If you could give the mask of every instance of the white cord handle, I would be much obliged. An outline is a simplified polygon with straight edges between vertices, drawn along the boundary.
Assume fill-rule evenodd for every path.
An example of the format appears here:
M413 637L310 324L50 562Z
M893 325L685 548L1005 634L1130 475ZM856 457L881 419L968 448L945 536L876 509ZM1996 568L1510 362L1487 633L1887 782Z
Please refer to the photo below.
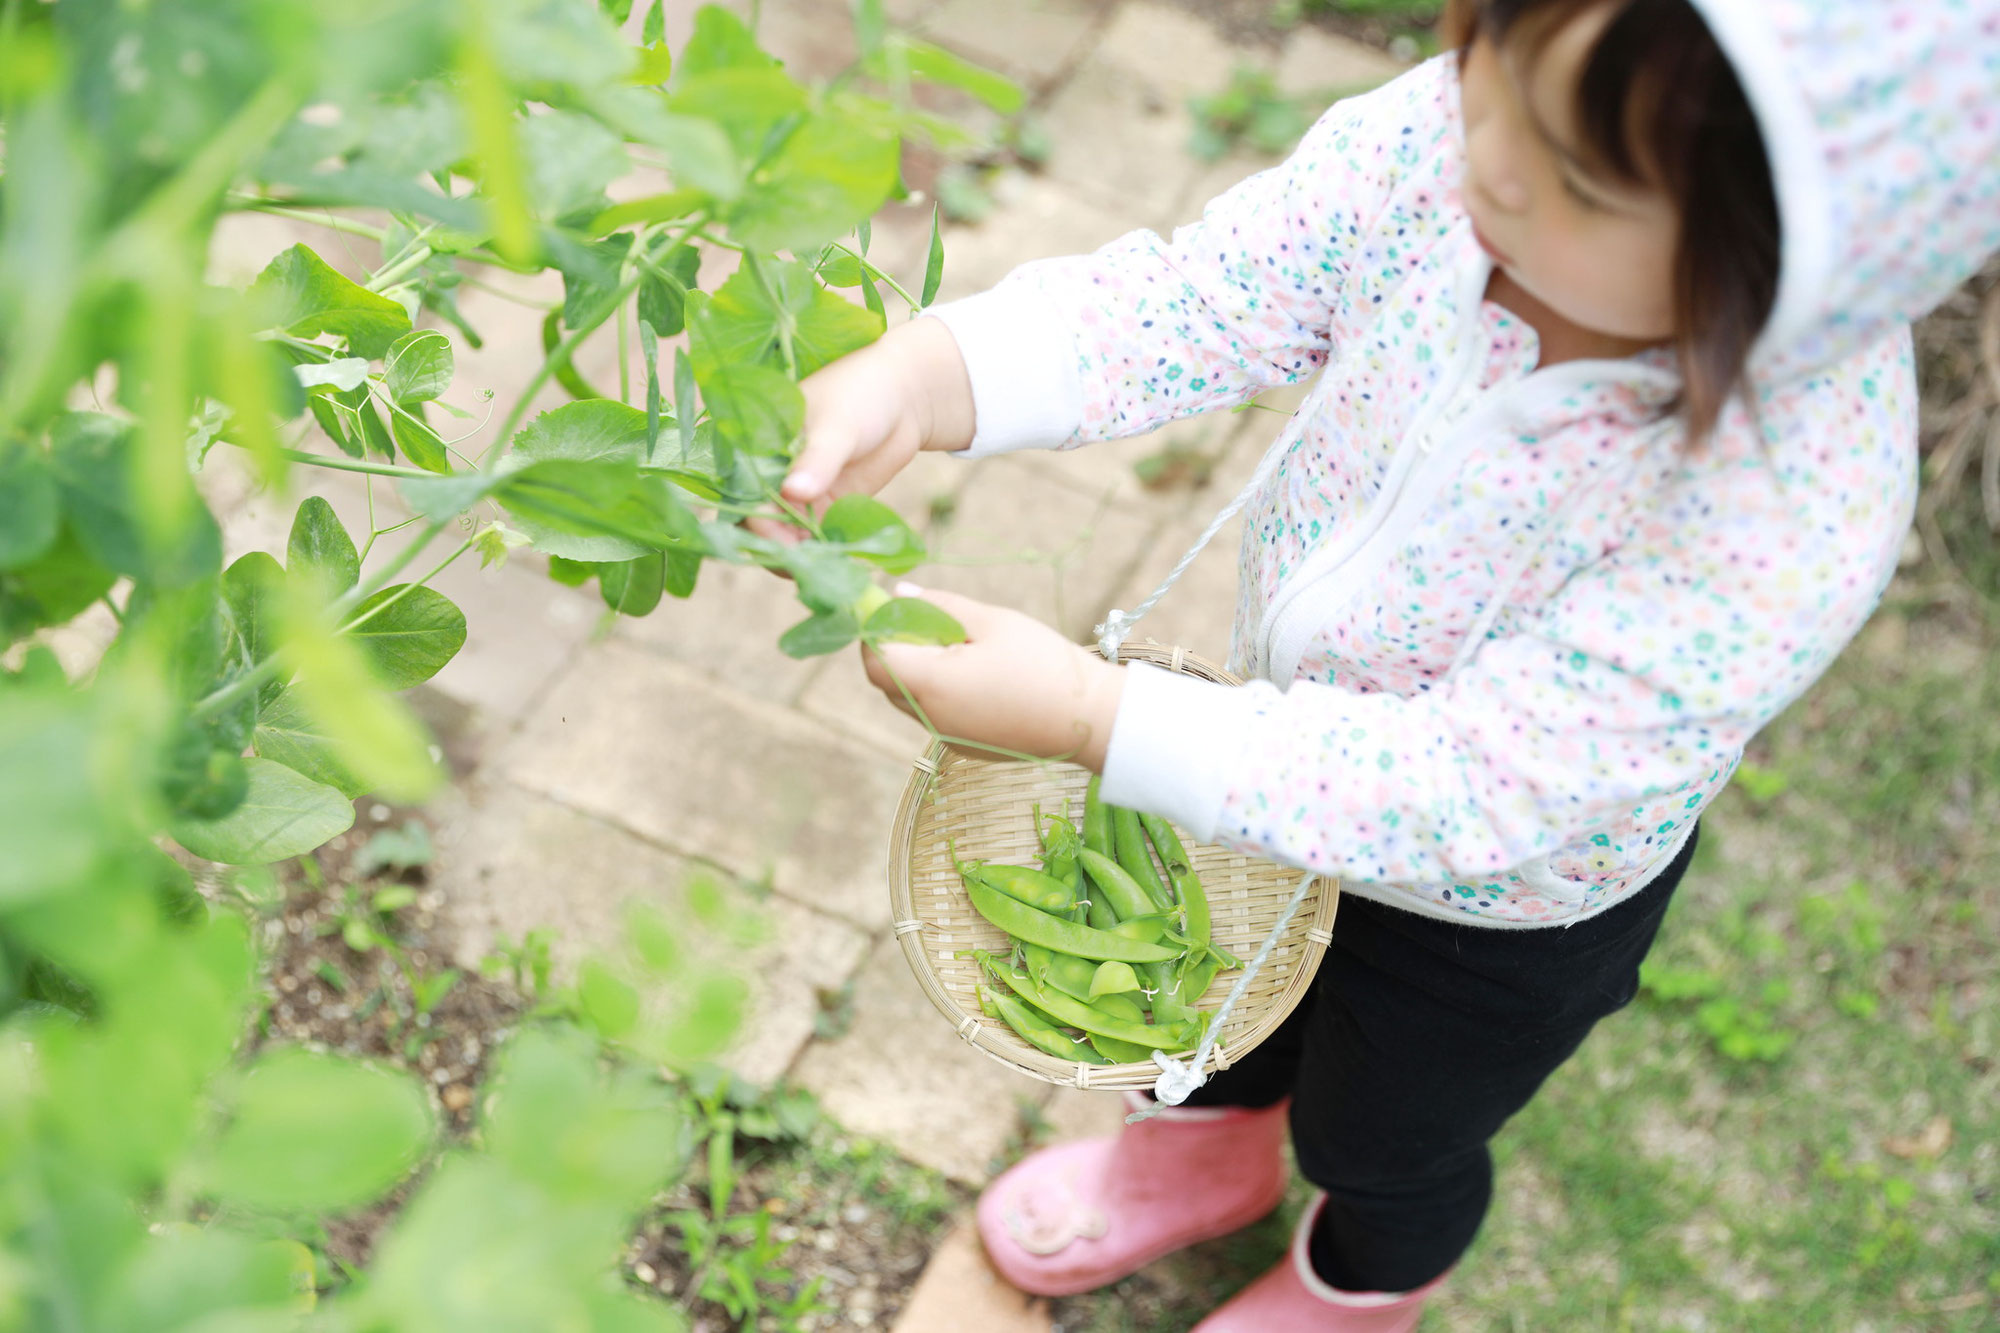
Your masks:
M1155 590L1131 613L1115 609L1108 612L1105 622L1097 626L1098 650L1108 660L1116 662L1123 643L1139 620L1151 612L1191 565L1204 548L1265 484L1285 453L1290 437L1283 433L1261 460L1255 473L1231 502L1213 518L1186 553L1178 561Z
M1157 1049L1152 1057L1162 1071L1155 1084L1153 1104L1127 1116L1127 1124L1150 1118L1169 1106L1177 1106L1209 1080L1205 1067L1214 1050L1219 1033L1262 965L1266 962L1304 901L1317 875L1315 871L1306 871L1291 899L1252 960L1247 964L1207 1028L1191 1061L1185 1062L1171 1059Z

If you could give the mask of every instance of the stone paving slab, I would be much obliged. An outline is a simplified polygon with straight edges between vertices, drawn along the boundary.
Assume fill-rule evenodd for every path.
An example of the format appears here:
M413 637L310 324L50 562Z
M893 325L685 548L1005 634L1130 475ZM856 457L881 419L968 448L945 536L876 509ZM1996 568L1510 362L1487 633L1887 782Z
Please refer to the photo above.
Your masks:
M803 712L879 749L905 766L925 752L931 736L921 724L895 707L868 681L859 658L859 650L848 649L828 660L812 680L798 701Z
M890 921L885 875L887 834L905 778L901 765L802 716L725 688L700 673L629 644L612 641L589 646L496 762L508 779L748 879L770 874L778 892L871 929Z
M681 889L691 876L708 872L700 863L669 853L618 827L504 783L471 790L440 813L436 882L453 905L459 965L474 968L500 937L518 941L534 928L549 928L562 976L589 952L618 952L624 939L623 912L630 902L650 903L686 920ZM866 953L867 935L849 923L775 896L767 905L768 940L746 952L740 961L751 990L739 1041L720 1061L753 1082L769 1085L781 1077L813 1034L821 990L838 991Z
M1026 83L1031 91L1039 90L1065 71L1078 54L1090 44L1111 5L1101 0L1014 0L1001 15L990 0L941 0L918 24L919 31L929 39Z
M759 568L711 562L703 564L693 595L684 601L668 598L646 618L618 617L613 635L686 665L733 689L776 703L791 702L817 670L820 661L789 658L776 647L783 632L810 614L798 600L792 582Z
M854 982L852 1027L840 1039L810 1043L793 1071L794 1081L816 1093L828 1114L850 1130L891 1143L906 1157L974 1187L983 1185L1019 1125L1022 1101L1034 1105L1047 1095L1049 1086L1006 1067L965 1043L922 991L907 962L899 942L883 933Z
M948 1234L934 1254L893 1328L893 1333L1048 1333L1052 1325L1046 1300L1028 1297L1008 1284L988 1263L969 1218Z
M1090 631L1152 533L1157 521L1114 505L1092 501L1016 457L998 457L974 463L977 472L964 489L951 523L933 538L932 550L940 559L913 572L914 581L1025 611L1079 639Z
M988 290L1019 265L1031 260L1090 252L1141 226L1154 226L1157 221L1134 209L1080 194L1052 176L1012 170L1000 173L991 184L997 209L980 224L951 226L944 232L945 266L940 298L950 300Z

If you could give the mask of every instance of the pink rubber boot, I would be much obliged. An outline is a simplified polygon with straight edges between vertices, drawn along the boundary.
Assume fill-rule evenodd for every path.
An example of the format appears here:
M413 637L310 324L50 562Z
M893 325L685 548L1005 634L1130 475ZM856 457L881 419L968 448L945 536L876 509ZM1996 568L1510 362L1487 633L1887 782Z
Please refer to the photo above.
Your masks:
M1284 1196L1288 1174L1284 1156L1288 1101L1268 1108L1169 1108L1114 1135L1059 1144L1032 1154L993 1182L979 1199L976 1222L993 1267L1020 1290L1043 1296L1073 1295L1111 1283L1175 1250L1240 1229L1273 1210ZM1125 1094L1134 1111L1151 1103L1139 1093Z
M1407 1333L1416 1327L1425 1302L1446 1279L1444 1274L1423 1286L1404 1293L1346 1292L1330 1286L1312 1270L1309 1255L1310 1236L1326 1200L1322 1192L1301 1216L1287 1257L1197 1326L1191 1333Z

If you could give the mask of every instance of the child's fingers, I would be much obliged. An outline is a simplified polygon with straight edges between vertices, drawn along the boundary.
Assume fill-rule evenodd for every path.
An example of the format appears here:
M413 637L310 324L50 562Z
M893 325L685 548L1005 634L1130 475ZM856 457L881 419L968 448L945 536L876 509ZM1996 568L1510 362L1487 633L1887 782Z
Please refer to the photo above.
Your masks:
M992 625L996 616L1003 610L976 599L951 592L924 588L904 580L895 585L894 591L897 596L927 600L954 617L965 629L970 639L980 638L982 630Z
M781 495L794 503L809 503L824 498L832 484L857 452L859 442L851 428L829 422L808 427L806 442L781 487Z

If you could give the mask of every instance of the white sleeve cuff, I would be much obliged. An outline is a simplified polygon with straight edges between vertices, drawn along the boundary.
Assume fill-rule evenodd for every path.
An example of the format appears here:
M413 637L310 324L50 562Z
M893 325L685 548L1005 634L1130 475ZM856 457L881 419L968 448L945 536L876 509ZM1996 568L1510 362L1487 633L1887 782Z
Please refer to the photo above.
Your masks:
M970 447L947 455L968 460L1016 450L1059 447L1071 438L1082 421L1082 385L1073 338L1059 312L1031 286L1011 283L971 297L933 306L924 313L941 321L953 336L965 364L973 391L976 430Z
M1249 687L1230 687L1136 662L1127 668L1128 675L1113 726L1102 777L1102 798L1108 803L1160 815L1178 824L1200 842L1215 842L1232 767L1243 749L1258 702Z

